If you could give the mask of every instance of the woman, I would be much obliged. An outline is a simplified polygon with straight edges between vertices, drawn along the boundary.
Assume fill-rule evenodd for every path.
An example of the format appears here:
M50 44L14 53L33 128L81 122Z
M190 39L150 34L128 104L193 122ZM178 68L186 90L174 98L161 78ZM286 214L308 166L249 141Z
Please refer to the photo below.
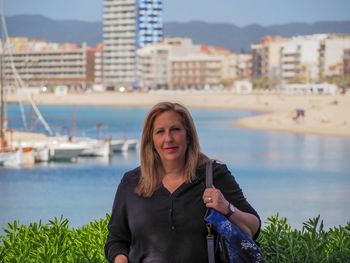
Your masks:
M191 116L186 108L180 104L168 102L162 102L157 104L151 109L146 118L142 134L141 149L141 166L125 174L119 185L114 202L111 218L108 227L109 232L105 247L106 256L109 262L119 263L130 262L158 262L162 263L175 262L208 262L206 237L207 231L204 219L207 208L213 208L225 215L243 231L256 239L259 233L260 225L260 220L255 210L249 205L234 178L223 164L214 163L213 170L213 177L215 188L205 189L205 163L210 159L201 153L197 133Z

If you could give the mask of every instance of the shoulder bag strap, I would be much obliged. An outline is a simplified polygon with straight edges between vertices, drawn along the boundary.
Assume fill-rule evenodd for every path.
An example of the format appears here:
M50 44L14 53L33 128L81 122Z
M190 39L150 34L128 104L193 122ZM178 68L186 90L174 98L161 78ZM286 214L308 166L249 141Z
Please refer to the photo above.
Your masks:
M214 237L211 230L212 229L212 225L211 224L207 224L207 231L208 229L207 239L208 259L208 263L215 263L215 259L214 242ZM210 160L206 163L206 188L210 188L213 187L213 162L214 161ZM207 213L209 212L208 210Z
M206 188L212 188L213 186L213 162L214 161L210 160L206 163Z

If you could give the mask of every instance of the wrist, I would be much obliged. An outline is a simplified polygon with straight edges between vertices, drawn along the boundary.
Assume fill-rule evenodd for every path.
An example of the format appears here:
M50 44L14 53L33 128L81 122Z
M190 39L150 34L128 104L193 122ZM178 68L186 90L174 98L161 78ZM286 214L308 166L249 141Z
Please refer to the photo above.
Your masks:
M227 212L225 213L225 217L229 218L234 214L236 210L234 206L233 204L232 206L232 204L228 202L227 208Z
M128 261L127 257L123 254L119 254L115 257L114 262L115 263L127 263Z

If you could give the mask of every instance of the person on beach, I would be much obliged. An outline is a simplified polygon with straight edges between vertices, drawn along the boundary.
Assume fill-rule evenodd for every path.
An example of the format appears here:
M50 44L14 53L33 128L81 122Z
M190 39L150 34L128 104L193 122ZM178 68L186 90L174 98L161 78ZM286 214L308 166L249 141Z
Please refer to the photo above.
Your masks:
M119 184L115 197L110 220L108 226L108 235L105 246L105 255L109 262L119 263L132 262L155 262L159 263L178 262L208 262L207 242L206 240L207 230L204 218L207 208L212 208L223 214L243 231L255 239L259 236L261 222L259 216L252 206L248 203L235 179L225 165L215 161L213 165L213 179L215 188L206 188L205 179L206 164L210 159L201 152L197 133L191 115L185 107L177 103L161 102L151 108L145 120L142 134L140 154L141 166L126 173Z
M297 109L296 108L295 113L296 114L293 118L294 121L300 120L298 119L300 118L304 119L305 115L305 110L303 109Z

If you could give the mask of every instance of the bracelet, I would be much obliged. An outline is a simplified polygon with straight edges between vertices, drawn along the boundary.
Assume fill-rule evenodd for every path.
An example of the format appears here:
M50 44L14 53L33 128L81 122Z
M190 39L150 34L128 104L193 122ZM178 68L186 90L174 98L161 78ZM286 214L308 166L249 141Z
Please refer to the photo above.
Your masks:
M234 215L235 211L235 207L230 203L228 203L228 211L226 215L224 215L228 218L232 216L233 213Z

